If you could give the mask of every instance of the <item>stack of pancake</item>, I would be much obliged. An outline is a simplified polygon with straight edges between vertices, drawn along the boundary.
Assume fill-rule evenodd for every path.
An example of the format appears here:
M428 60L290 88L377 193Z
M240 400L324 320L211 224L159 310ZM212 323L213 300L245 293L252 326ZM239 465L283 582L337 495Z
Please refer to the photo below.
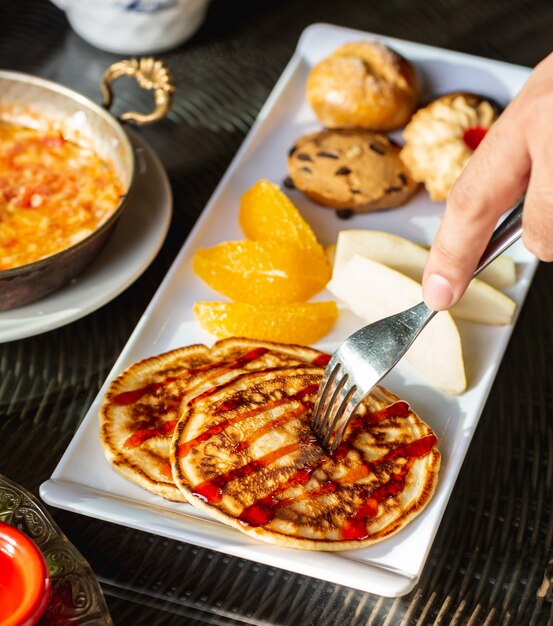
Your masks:
M434 493L440 461L435 433L402 400L380 386L360 406L335 454L328 456L312 433L309 423L317 391L329 356L309 347L233 338L217 342L214 346L192 345L135 363L112 382L102 405L100 438L107 458L117 472L153 493L174 501L187 501L225 523L259 539L291 547L320 550L339 550L363 547L396 533L423 509Z

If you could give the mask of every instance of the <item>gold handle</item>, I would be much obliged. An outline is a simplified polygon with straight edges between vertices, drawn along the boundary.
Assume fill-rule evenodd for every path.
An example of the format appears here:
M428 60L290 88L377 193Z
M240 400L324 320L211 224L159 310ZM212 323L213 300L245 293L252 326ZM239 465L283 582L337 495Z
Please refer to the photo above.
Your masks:
M131 111L123 113L118 119L123 122L129 122L139 125L146 125L162 119L170 110L172 99L172 95L175 90L170 71L163 61L148 57L147 58L124 60L113 64L106 71L102 79L101 88L104 108L110 109L113 99L111 87L112 82L121 76L129 76L135 78L141 88L154 91L155 102L156 106L153 112L147 114Z

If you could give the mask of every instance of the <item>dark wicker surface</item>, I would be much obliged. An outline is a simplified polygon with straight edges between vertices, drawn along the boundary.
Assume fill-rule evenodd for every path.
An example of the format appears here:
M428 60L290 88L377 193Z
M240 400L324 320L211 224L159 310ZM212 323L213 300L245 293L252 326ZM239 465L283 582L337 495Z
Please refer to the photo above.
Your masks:
M394 601L58 510L49 512L90 564L100 580L115 624L276 624L280 625L507 624L553 624L552 555L553 405L553 266L540 266L419 583L410 595ZM173 112L162 124L140 131L159 154L170 175L175 197L175 212L168 239L156 261L136 283L108 305L81 320L41 336L0 345L0 472L34 492L50 475L106 375L292 53L301 31L310 23L324 21L531 66L553 48L553 5L550 0L425 0L341 0L214 0L203 28L188 44L163 56L173 70L178 87ZM46 0L1 0L0 67L38 74L62 82L97 100L99 76L116 56L93 49L70 30L63 14ZM138 99L147 111L150 100L128 84L119 97L114 110Z

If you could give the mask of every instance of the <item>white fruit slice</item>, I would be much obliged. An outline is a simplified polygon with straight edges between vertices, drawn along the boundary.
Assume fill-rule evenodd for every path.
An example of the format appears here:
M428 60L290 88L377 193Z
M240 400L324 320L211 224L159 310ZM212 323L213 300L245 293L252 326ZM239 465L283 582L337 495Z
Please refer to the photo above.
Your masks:
M333 276L337 276L348 261L356 254L362 255L396 270L418 282L422 280L423 271L428 257L428 249L405 238L388 232L371 230L344 230L339 233L335 254ZM467 320L486 324L503 325L512 323L517 304L513 300L484 281L477 278L472 280L463 297L451 311L454 316ZM505 262L505 278L509 272L507 262ZM494 271L495 276L499 273Z
M512 258L508 256L502 255L496 259L486 268L479 274L479 278L497 289L507 289L514 285L516 281L516 267Z
M424 247L398 235L384 231L368 230L342 230L338 235L334 256L333 277L339 273L353 256L358 255L365 256L373 260L388 266L410 277L420 283L422 274L429 252Z
M327 285L328 289L366 323L370 323L406 309L419 303L422 298L422 289L420 284L401 273L361 255L355 255ZM452 316L447 312L440 312L428 324L405 355L406 360L432 385L447 394L456 395L466 390L466 380L460 335Z

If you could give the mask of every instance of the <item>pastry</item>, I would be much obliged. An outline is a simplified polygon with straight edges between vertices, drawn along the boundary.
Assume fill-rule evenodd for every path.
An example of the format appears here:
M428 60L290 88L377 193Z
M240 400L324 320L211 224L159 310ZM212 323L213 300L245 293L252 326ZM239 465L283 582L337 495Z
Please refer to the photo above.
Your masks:
M451 93L438 98L425 107L417 111L404 130L405 145L401 151L401 159L409 169L415 180L423 183L433 200L445 200L473 152L499 114L499 107L493 102L475 94L465 93Z
M327 364L328 355L307 347L237 338L218 341L211 348L199 344L176 349L141 361L132 365L112 382L106 394L100 413L100 440L106 457L118 473L151 492L173 501L183 501L184 497L174 484L169 461L170 442L181 413L181 403L248 371L310 363Z
M319 204L341 210L347 209L357 213L396 207L405 203L413 194L417 187L399 156L400 148L384 135L365 130L335 130L322 131L301 137L289 152L288 159L289 174L296 188Z
M361 548L386 538L400 530L424 509L430 500L435 488L440 461L436 435L402 400L380 386L364 400L335 453L329 456L321 447L309 428L313 405L324 369L316 366L299 367L248 373L189 402L176 429L171 448L173 475L177 485L190 503L217 519L253 537L282 546L314 550L339 550Z
M306 90L307 98L319 120L328 128L365 128L381 131L388 131L403 126L410 117L418 101L419 89L416 74L410 62L388 47L375 41L359 41L344 44L312 68L307 79Z

